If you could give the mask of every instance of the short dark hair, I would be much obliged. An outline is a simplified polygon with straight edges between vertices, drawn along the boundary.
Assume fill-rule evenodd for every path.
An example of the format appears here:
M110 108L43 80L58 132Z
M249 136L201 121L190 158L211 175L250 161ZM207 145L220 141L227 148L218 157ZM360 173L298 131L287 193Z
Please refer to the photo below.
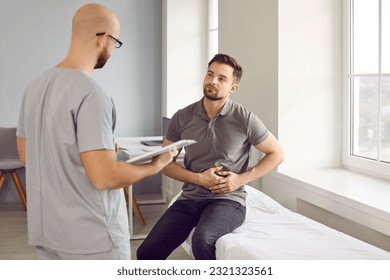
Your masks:
M229 65L234 69L233 72L233 76L238 84L240 81L243 74L243 71L241 66L236 59L226 54L219 53L215 55L208 64L208 68L214 62L216 62Z

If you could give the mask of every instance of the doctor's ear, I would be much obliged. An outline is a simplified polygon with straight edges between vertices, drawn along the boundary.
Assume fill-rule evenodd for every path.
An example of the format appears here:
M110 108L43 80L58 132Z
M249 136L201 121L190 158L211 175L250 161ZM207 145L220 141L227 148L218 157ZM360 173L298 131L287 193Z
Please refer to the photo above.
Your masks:
M97 33L100 35L97 35L98 39L97 38L97 42L96 42L98 47L103 48L105 45L107 40L107 36L106 38L105 34L103 34Z

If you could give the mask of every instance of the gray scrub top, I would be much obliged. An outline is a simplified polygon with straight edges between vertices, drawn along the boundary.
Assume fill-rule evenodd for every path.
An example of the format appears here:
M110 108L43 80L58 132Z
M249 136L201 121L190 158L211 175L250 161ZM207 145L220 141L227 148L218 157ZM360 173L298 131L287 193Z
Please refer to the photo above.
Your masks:
M184 162L185 168L193 172L199 173L212 167L223 165L227 167L235 173L239 174L245 172L248 167L251 146L261 143L268 135L268 130L261 120L254 114L239 104L229 99L228 100L219 114L210 121L203 107L203 98L201 100L186 107L180 110L174 114L170 121L166 138L171 141L177 141L183 139L193 139L198 142L185 148L185 152ZM245 205L245 199L246 195L242 186L233 192L226 194L215 194L203 187L188 183L184 183L181 196L177 199L228 199L233 200Z
M112 100L94 80L82 71L53 67L29 84L23 97L18 124L17 135L26 139L26 176L28 207L28 236L30 245L40 246L57 251L74 254L88 254L108 251L113 246L118 246L130 240L126 205L122 189L108 190L97 190L90 182L81 163L80 152L101 149L114 149L113 134L115 123L115 108Z

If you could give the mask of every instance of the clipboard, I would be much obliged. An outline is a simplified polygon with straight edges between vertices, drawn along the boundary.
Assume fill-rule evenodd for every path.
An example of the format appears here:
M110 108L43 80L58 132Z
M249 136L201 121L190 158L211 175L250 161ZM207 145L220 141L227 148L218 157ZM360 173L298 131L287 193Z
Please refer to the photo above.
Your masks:
M182 148L189 145L193 144L197 142L196 140L184 139L186 140L181 140L173 143L164 147L159 148L159 149L144 153L144 154L131 158L125 162L129 163L136 163L143 162L145 161L161 154L169 151L175 148L178 149Z

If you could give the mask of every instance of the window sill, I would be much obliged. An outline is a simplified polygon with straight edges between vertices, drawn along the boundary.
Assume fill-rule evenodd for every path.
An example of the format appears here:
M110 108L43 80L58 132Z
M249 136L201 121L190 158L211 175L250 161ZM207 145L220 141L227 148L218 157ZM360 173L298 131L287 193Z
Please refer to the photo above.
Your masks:
M340 169L304 170L272 172L269 176L279 181L283 181L286 186L293 186L297 189L295 196L299 198L330 211L369 227L390 236L390 181L379 179L340 168ZM272 181L270 186L272 189ZM291 188L292 192L294 188Z

